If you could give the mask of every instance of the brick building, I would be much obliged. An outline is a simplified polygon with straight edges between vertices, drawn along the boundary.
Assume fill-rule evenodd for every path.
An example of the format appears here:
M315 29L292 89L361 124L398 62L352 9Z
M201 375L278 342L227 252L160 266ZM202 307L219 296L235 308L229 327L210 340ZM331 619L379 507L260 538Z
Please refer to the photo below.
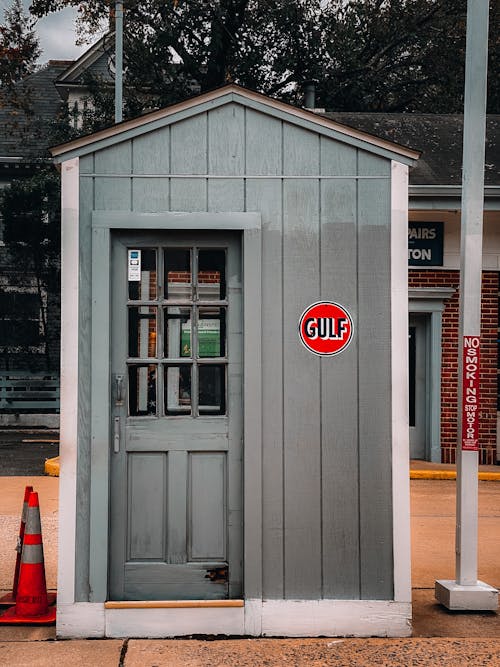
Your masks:
M410 170L409 205L409 230L410 396L410 446L412 458L455 463L457 416L458 303L459 299L462 139L463 117L456 115L383 114L362 114L334 113L326 115L338 121L399 143L421 149L422 155L416 166ZM497 418L498 396L499 283L500 255L500 116L489 115L487 121L485 173L481 345L481 409L479 462L493 465L499 459Z

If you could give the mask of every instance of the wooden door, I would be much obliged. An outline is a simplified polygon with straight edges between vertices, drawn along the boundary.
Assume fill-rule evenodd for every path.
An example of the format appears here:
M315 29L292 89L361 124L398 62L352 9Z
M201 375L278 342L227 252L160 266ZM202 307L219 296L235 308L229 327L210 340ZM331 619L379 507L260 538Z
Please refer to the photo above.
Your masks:
M110 567L109 578L110 600L219 599L242 596L242 323L240 242L238 235L214 233L178 233L147 235L115 234L112 246L111 459Z

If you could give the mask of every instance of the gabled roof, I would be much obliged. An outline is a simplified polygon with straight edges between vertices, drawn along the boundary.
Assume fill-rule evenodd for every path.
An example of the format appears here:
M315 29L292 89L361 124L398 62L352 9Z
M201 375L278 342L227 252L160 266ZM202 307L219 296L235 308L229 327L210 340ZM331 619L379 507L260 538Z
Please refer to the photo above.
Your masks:
M408 113L363 113L337 112L323 114L328 118L380 137L406 145L417 145L422 152L420 159L411 171L410 181L412 185L436 186L441 185L450 185L462 186L462 161L463 115L420 114ZM500 186L500 115L488 115L486 124L485 169L485 186Z
M61 87L68 87L84 85L85 75L89 72L100 75L105 79L112 80L108 67L108 58L114 54L114 31L106 34L88 49L63 72L58 78L56 82L56 86Z
M411 165L419 156L419 152L385 139L381 139L366 132L348 127L336 121L290 105L236 85L231 84L170 106L118 124L90 135L84 136L70 142L52 148L51 152L58 162L89 153L203 112L232 102L242 105L321 134L397 161Z
M3 163L12 162L22 159L48 157L48 124L54 120L59 112L63 101L54 83L58 76L65 71L72 61L50 60L47 65L14 85L13 95L9 94L5 102L0 101L0 158ZM12 99L17 98L17 103Z

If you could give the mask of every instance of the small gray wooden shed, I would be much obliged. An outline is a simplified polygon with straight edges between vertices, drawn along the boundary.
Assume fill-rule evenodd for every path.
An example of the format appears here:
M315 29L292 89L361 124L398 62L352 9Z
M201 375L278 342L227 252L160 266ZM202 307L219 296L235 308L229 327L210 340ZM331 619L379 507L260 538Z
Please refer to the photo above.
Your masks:
M407 172L418 153L237 86L231 85L55 148L52 153L61 164L63 209L61 447L58 636L173 636L186 634L287 635L408 635L411 628L407 389ZM316 356L301 343L298 329L301 312L319 300L340 303L352 316L352 342L340 355Z

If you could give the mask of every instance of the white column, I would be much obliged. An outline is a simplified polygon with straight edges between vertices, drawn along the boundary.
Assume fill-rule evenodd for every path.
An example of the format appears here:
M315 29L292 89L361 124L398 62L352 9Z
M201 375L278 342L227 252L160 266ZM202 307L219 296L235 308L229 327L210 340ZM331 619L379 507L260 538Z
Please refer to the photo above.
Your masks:
M61 357L60 446L58 581L58 605L74 603L75 594L75 572L76 492L78 426L78 357L79 299L79 160L76 158L62 163L61 170L62 183L61 258Z
M479 337L481 325L481 299L484 168L486 111L486 86L488 39L488 20L489 0L468 0L464 121L462 195L460 298L460 311L458 371L459 375L458 392L456 557L456 581L437 580L435 590L437 600L451 609L492 610L498 607L498 591L477 579L478 505L478 441L476 436L465 442L462 431L462 418L465 402L463 395L463 353L465 337Z

